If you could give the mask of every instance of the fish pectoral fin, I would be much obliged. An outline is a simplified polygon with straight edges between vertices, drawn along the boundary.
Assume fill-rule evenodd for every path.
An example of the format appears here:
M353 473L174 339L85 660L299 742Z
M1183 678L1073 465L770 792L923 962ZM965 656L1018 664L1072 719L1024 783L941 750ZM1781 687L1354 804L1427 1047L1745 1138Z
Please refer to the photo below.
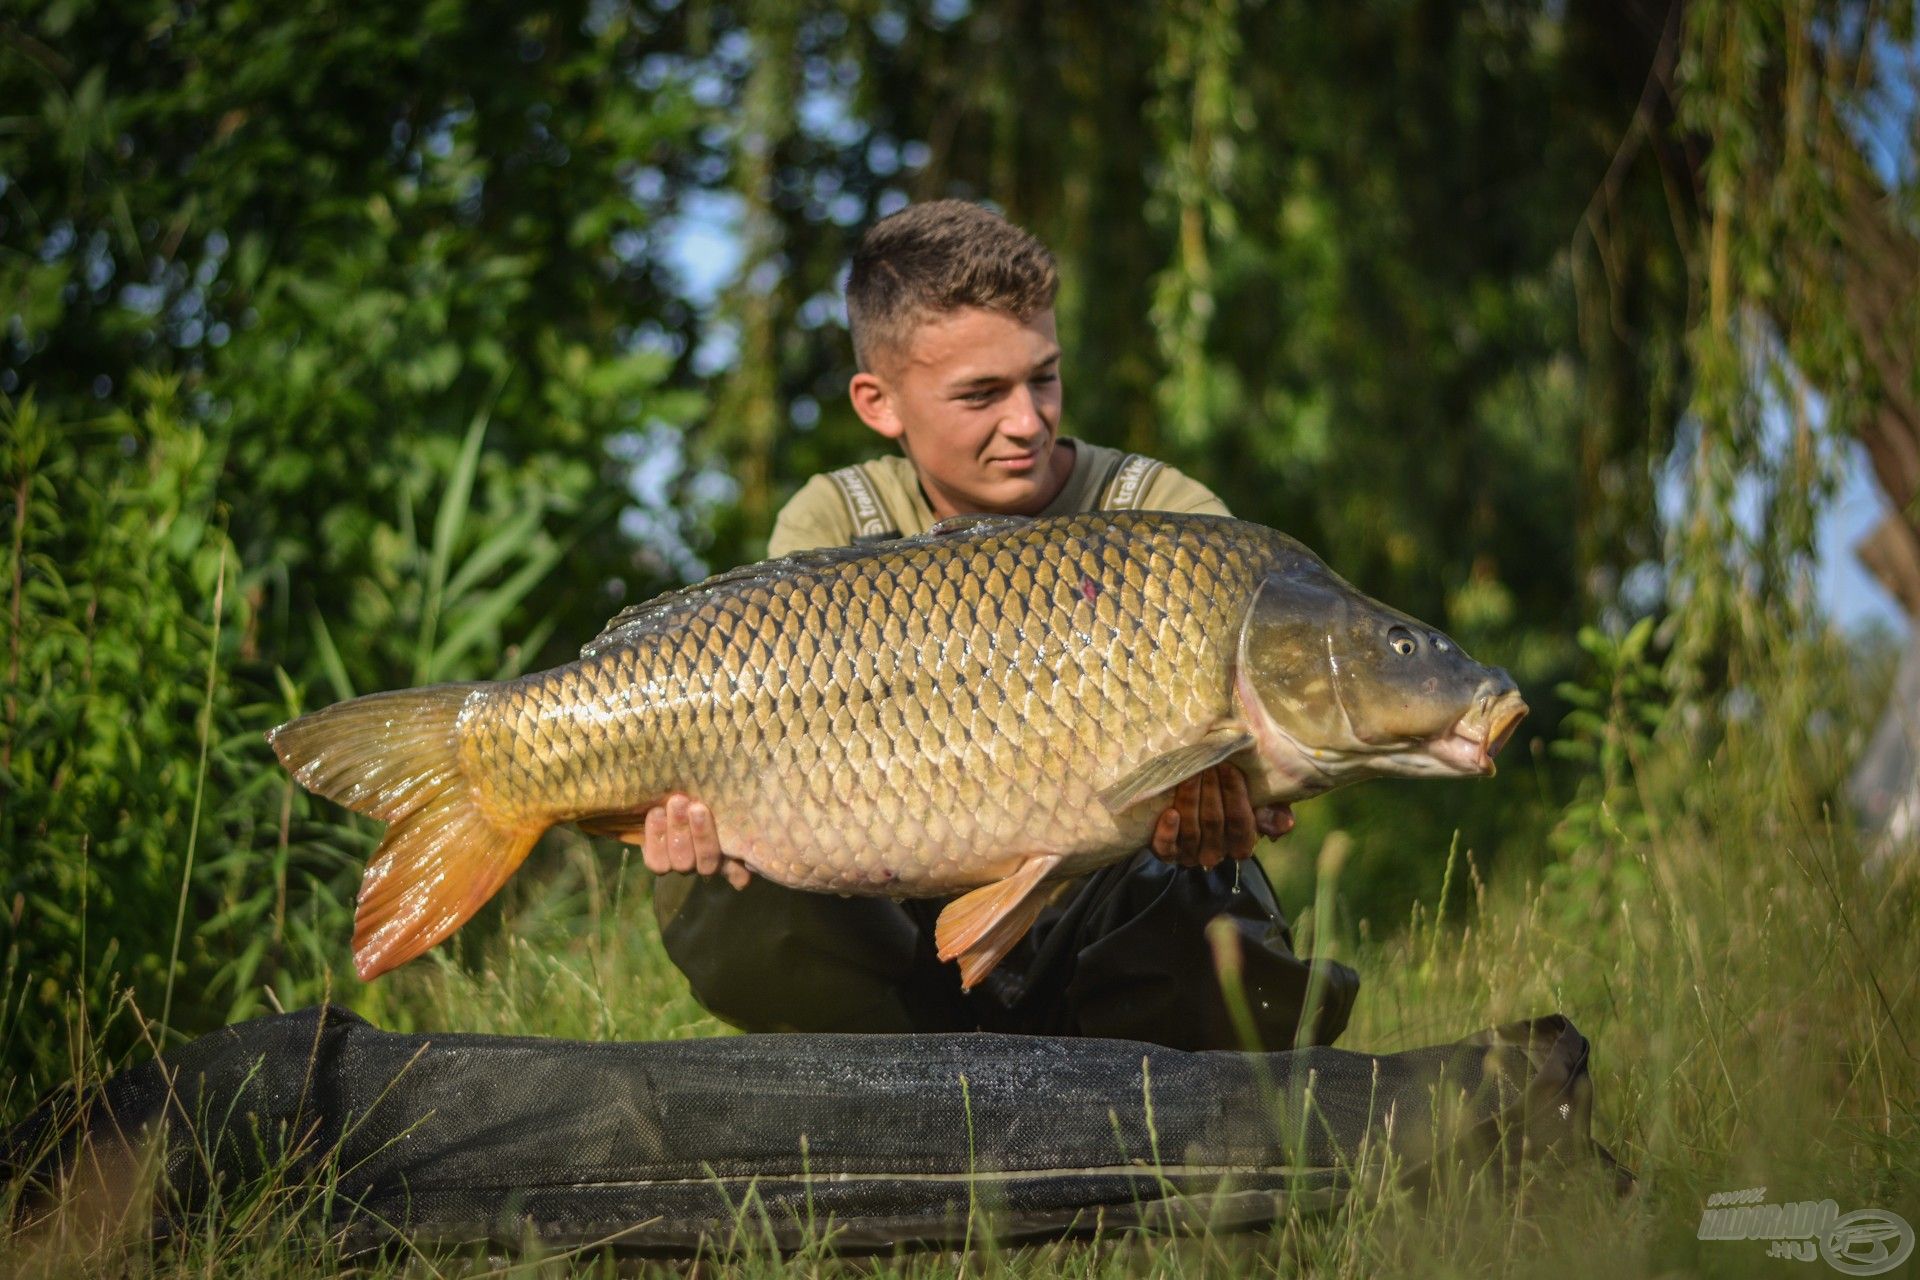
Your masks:
M992 970L1029 930L1048 898L1035 891L1049 872L1061 862L1060 854L1031 856L1011 876L961 895L943 909L936 923L935 936L940 960L958 960L963 989L971 989Z
M1254 745L1254 738L1241 727L1232 726L1214 729L1198 742L1152 758L1116 784L1099 793L1099 798L1109 811L1118 813L1141 801L1169 790L1191 777Z

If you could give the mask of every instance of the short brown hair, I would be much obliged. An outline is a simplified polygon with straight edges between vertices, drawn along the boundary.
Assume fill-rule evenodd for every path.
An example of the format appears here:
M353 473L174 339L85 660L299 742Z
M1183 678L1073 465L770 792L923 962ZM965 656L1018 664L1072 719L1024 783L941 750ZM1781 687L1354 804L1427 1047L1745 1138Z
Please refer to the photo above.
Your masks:
M871 369L877 353L905 350L914 328L931 317L969 306L1006 313L1024 321L1053 305L1059 283L1053 255L1038 239L985 207L964 200L950 199L914 204L876 222L862 237L852 256L846 296L852 340L861 369Z

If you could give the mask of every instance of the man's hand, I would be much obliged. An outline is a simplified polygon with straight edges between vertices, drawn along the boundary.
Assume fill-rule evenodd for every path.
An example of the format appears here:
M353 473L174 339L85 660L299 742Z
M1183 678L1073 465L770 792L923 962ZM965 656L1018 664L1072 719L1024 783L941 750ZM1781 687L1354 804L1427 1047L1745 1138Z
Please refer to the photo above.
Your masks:
M644 865L655 874L674 872L723 873L736 890L745 887L752 875L745 863L726 856L720 847L712 814L704 803L677 792L647 812L643 832L622 835L623 841L642 845Z
M1266 806L1257 810L1252 807L1244 774L1235 766L1224 762L1180 783L1171 794L1171 802L1153 829L1150 845L1156 856L1179 865L1210 869L1226 859L1243 860L1253 852L1256 835L1282 836L1294 826L1289 805Z

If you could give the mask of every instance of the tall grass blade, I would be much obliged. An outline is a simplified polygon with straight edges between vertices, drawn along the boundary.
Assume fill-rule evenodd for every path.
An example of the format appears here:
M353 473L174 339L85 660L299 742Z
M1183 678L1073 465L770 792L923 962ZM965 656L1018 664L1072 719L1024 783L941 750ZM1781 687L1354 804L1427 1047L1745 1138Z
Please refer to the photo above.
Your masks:
M416 648L415 684L428 683L435 649L435 634L449 576L453 551L465 524L484 437L490 421L492 404L498 391L498 383L469 426L436 519L428 569L428 578Z
M213 621L201 715L196 779L185 859L173 931L157 1041L164 1044L170 1019L180 946L197 848L213 719L213 706L224 603L226 544L223 532L217 571L213 605Z
M355 696L354 686L324 618L317 610L312 616L312 627L317 651L336 700L345 701Z
M436 681L448 678L448 673L476 643L496 631L505 619L548 574L561 557L562 549L558 543L543 539L523 566L491 592L451 630L437 651L430 656L428 678Z

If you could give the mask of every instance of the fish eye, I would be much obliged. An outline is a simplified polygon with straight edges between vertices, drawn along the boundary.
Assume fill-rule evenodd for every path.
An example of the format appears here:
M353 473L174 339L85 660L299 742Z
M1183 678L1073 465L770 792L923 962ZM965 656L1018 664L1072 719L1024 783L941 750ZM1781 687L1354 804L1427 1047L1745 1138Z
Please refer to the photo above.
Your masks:
M1405 627L1397 625L1388 630L1388 641L1395 652L1402 656L1411 656L1416 652L1417 643L1411 632Z

